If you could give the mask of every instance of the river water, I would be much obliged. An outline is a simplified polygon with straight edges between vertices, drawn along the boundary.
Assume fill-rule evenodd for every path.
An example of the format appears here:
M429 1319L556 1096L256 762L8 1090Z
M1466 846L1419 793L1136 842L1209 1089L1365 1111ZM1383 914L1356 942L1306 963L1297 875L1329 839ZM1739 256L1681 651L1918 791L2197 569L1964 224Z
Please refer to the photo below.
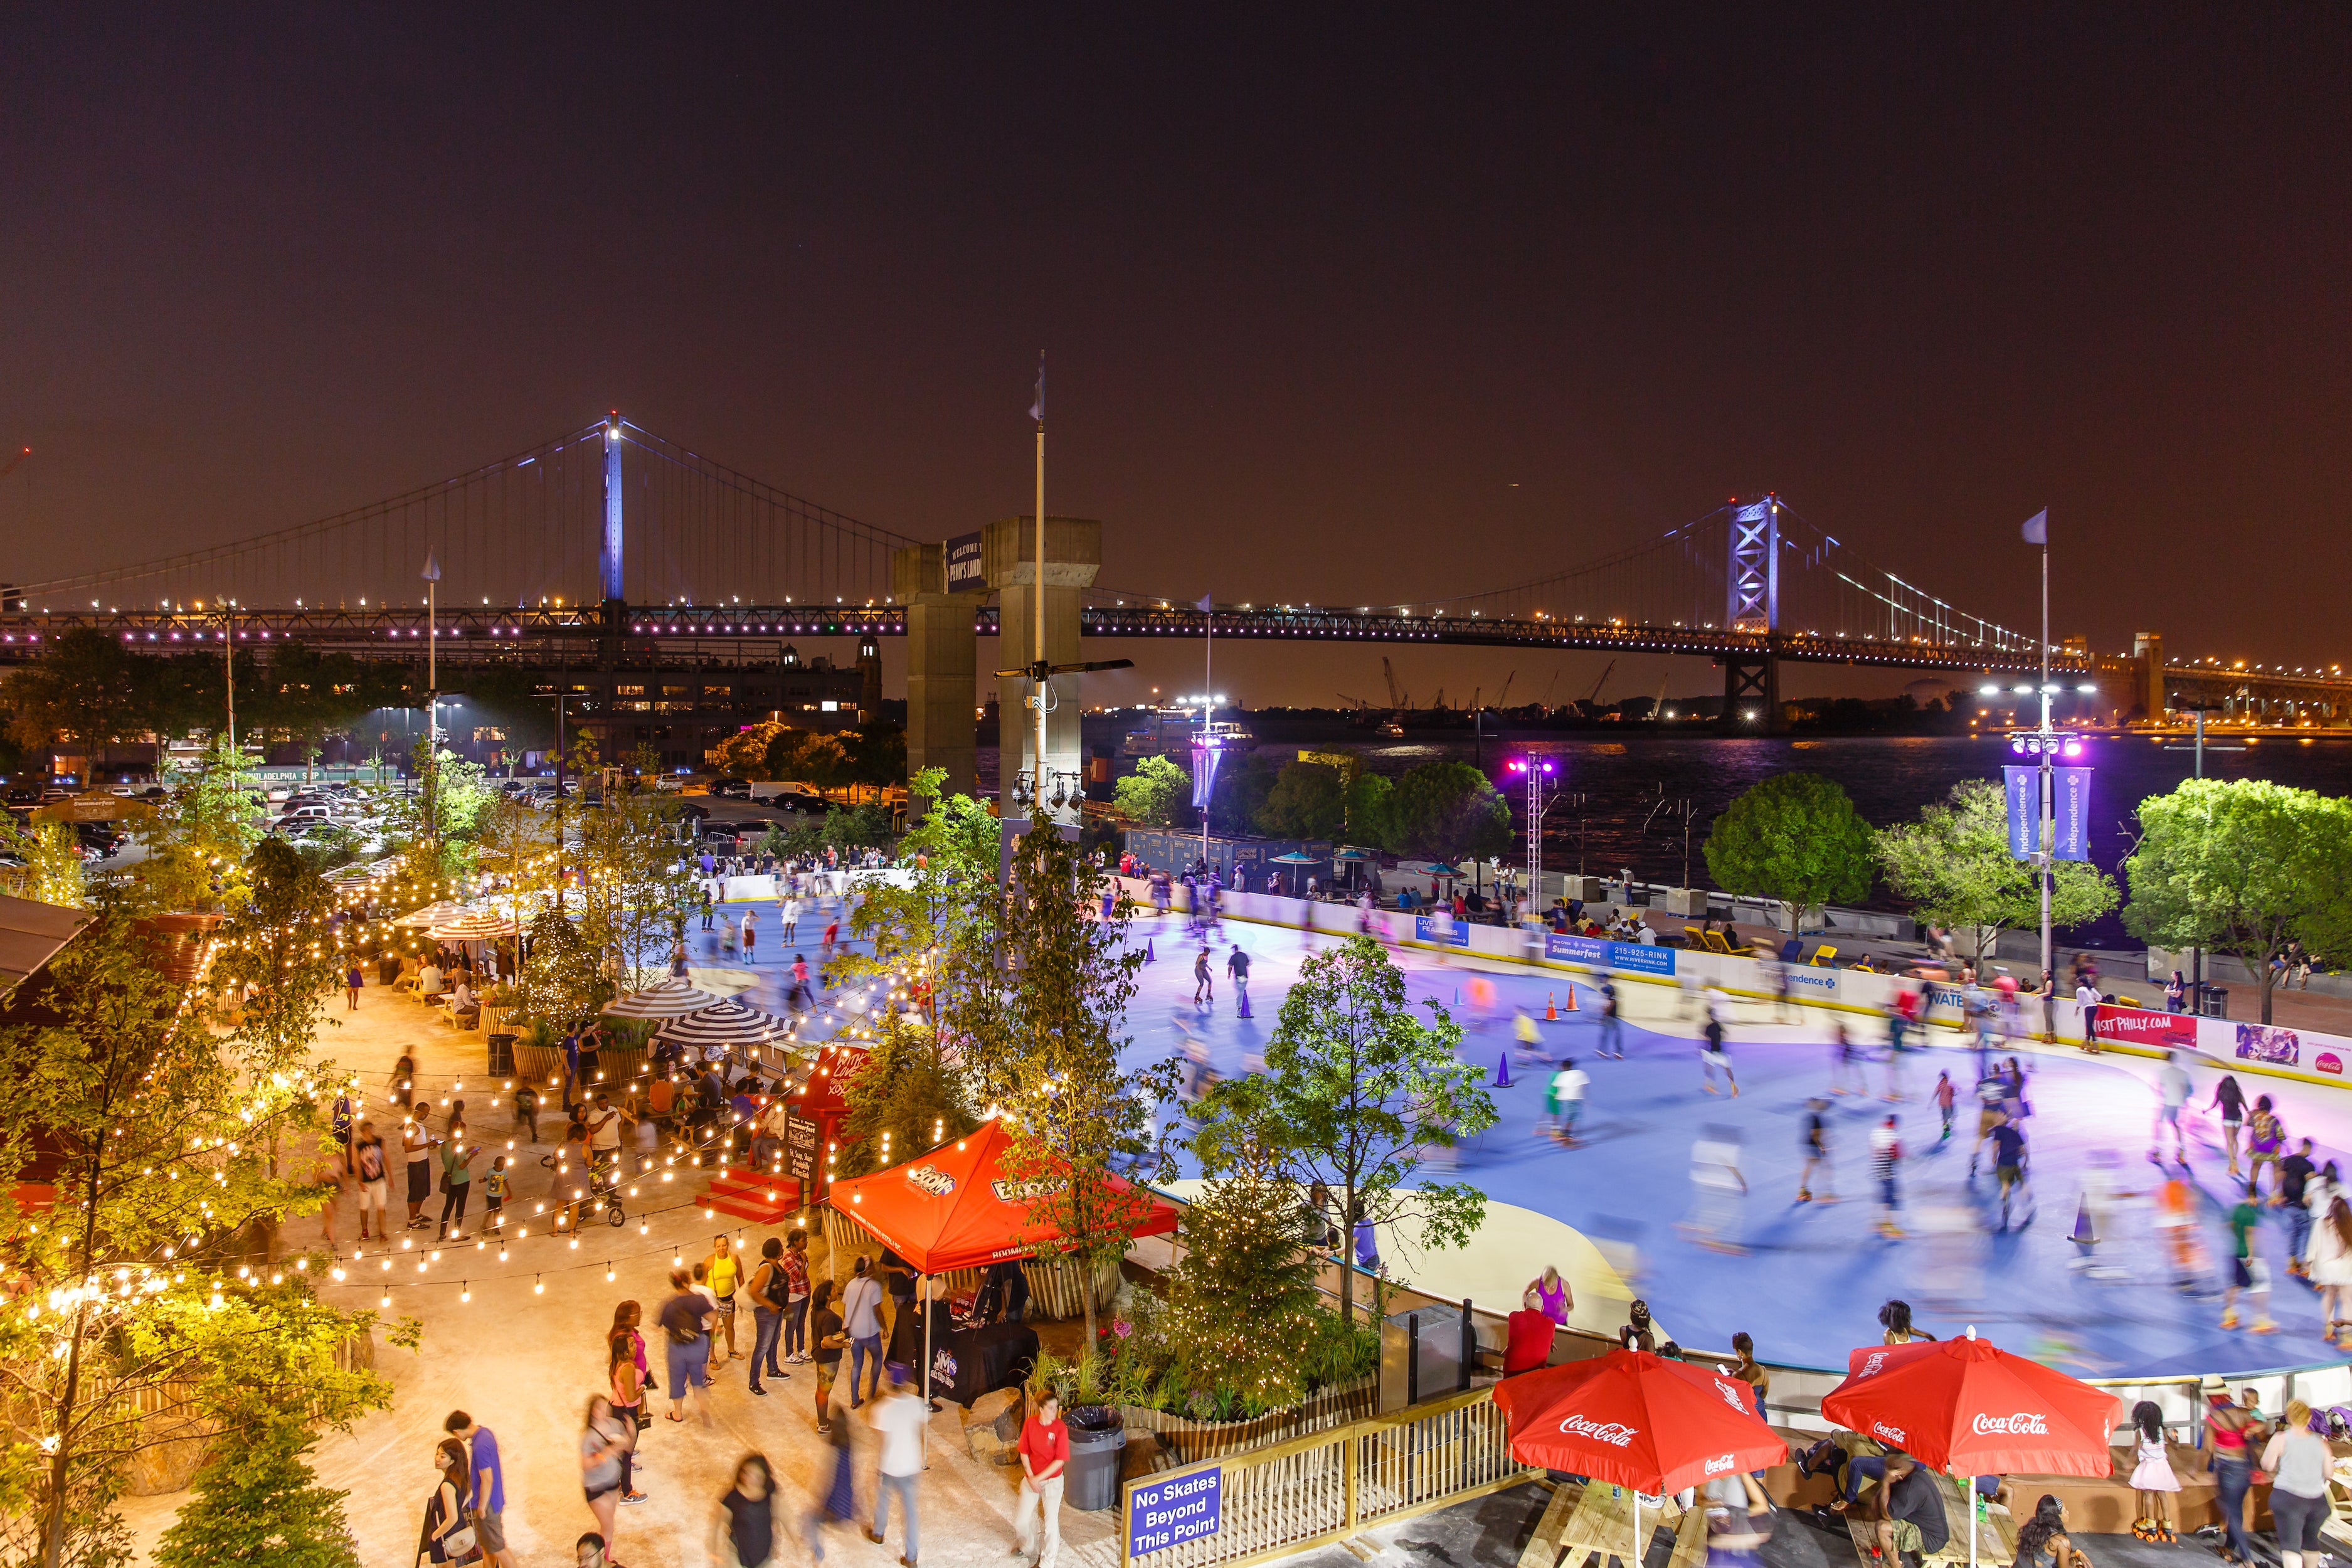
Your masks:
M1709 886L1701 848L1709 823L1742 791L1774 773L1810 770L1840 783L1867 822L1881 827L1908 819L1962 779L2000 779L2001 766L2017 761L2002 739L1955 737L1756 738L1632 735L1619 741L1586 732L1475 742L1467 733L1437 731L1389 741L1335 725L1328 735L1310 731L1256 748L1269 759L1289 761L1301 750L1352 751L1372 770L1391 776L1433 759L1473 761L1475 750L1519 816L1525 788L1503 765L1511 755L1541 754L1560 762L1552 788L1585 799L1559 801L1547 812L1546 868L1608 876L1630 867L1639 879L1685 886L1681 801L1690 802L1689 868L1696 885ZM2093 860L2112 873L2137 841L2132 816L2138 803L2191 776L2193 761L2182 738L2090 737L2078 762L2095 768L2091 842ZM2263 778L2329 795L2352 795L2352 741L2268 735L2242 751L2206 750L2205 773L2215 778ZM2130 946L2118 919L2111 916L2075 933L2075 939L2102 947ZM990 748L981 758L985 785L992 786L996 758ZM1882 886L1874 903L1892 908Z

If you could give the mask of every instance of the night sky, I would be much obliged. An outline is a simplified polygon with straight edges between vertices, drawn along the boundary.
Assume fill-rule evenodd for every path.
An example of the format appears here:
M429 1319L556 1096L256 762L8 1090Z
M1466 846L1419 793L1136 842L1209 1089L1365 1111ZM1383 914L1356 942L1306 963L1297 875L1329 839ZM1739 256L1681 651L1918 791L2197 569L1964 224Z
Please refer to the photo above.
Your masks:
M850 515L934 539L1028 508L1034 358L1051 354L1052 510L1106 520L1108 582L1160 593L1354 604L1499 587L1664 531L1740 491L1773 488L1851 545L1974 610L2032 625L2034 563L2016 522L2052 508L2060 626L2110 649L2153 626L2179 651L2315 663L2347 659L2340 603L2352 479L2347 11L2277 6L1743 8L1591 22L1485 8L930 7L562 7L16 8L0 58L0 446L37 450L0 489L0 576L30 580L299 521L443 477L589 422L607 408ZM1262 704L1381 695L1375 650L1222 659L1220 687ZM1603 659L1417 651L1400 669L1419 692L1501 680L1580 696ZM1191 680L1198 650L1150 644L1126 688ZM1623 668L1609 695L1655 689L1664 671ZM1696 662L1675 668L1678 692L1718 679Z

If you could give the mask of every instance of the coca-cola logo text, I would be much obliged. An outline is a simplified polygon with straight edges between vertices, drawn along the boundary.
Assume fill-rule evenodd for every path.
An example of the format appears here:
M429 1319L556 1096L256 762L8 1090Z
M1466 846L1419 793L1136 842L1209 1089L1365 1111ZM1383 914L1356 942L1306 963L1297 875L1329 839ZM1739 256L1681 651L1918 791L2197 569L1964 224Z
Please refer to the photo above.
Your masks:
M1874 1375L1882 1370L1887 1359L1886 1353L1884 1350L1872 1352L1860 1369L1855 1374L1857 1378L1865 1378Z
M1705 1461L1704 1473L1708 1476L1727 1473L1734 1468L1735 1456L1728 1454L1709 1458Z
M1578 1414L1572 1414L1559 1422L1559 1429L1563 1434L1580 1436L1622 1448L1627 1447L1637 1429L1622 1424L1594 1422Z
M1874 1434L1884 1439L1900 1446L1906 1444L1908 1440L1907 1435L1903 1429L1895 1427L1881 1422L1874 1422L1872 1429Z
M1713 1381L1715 1385L1725 1401L1731 1408L1744 1413L1749 1408L1745 1394L1746 1385L1727 1382L1719 1378Z
M2020 1435L2048 1436L2047 1416L2037 1413L2020 1413L2005 1415L1997 1415L1980 1413L1973 1416L1972 1430L1977 1435Z

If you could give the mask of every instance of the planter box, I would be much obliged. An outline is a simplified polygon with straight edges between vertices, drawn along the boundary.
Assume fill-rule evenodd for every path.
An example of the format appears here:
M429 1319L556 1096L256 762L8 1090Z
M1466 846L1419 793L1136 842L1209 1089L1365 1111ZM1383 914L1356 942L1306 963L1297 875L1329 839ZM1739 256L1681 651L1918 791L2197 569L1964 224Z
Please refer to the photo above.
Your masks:
M1181 1465L1261 1447L1373 1416L1377 1401L1377 1379L1369 1375L1351 1384L1319 1390L1297 1405L1250 1419L1221 1422L1197 1421L1171 1413L1137 1406L1121 1406L1124 1422L1129 1430L1150 1433L1171 1464Z

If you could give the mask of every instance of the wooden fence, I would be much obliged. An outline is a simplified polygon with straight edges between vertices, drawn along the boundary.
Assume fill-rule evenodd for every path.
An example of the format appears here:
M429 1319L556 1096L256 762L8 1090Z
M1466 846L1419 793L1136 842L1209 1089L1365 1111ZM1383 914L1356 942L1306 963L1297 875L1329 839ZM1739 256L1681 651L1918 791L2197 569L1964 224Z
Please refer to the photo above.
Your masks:
M1369 1527L1406 1518L1535 1479L1542 1473L1510 1458L1505 1420L1488 1386L1250 1451L1158 1472L1123 1484L1119 1521L1122 1565L1148 1563L1150 1568L1234 1568L1346 1540ZM1217 1528L1211 1533L1137 1552L1135 1533L1150 1531L1150 1520L1135 1518L1134 1493L1217 1472Z
M1378 1397L1378 1377L1370 1374L1349 1384L1319 1390L1298 1404L1250 1420L1199 1421L1157 1409L1133 1405L1121 1405L1124 1426L1129 1429L1150 1431L1179 1465L1212 1458L1366 1419L1375 1413Z

